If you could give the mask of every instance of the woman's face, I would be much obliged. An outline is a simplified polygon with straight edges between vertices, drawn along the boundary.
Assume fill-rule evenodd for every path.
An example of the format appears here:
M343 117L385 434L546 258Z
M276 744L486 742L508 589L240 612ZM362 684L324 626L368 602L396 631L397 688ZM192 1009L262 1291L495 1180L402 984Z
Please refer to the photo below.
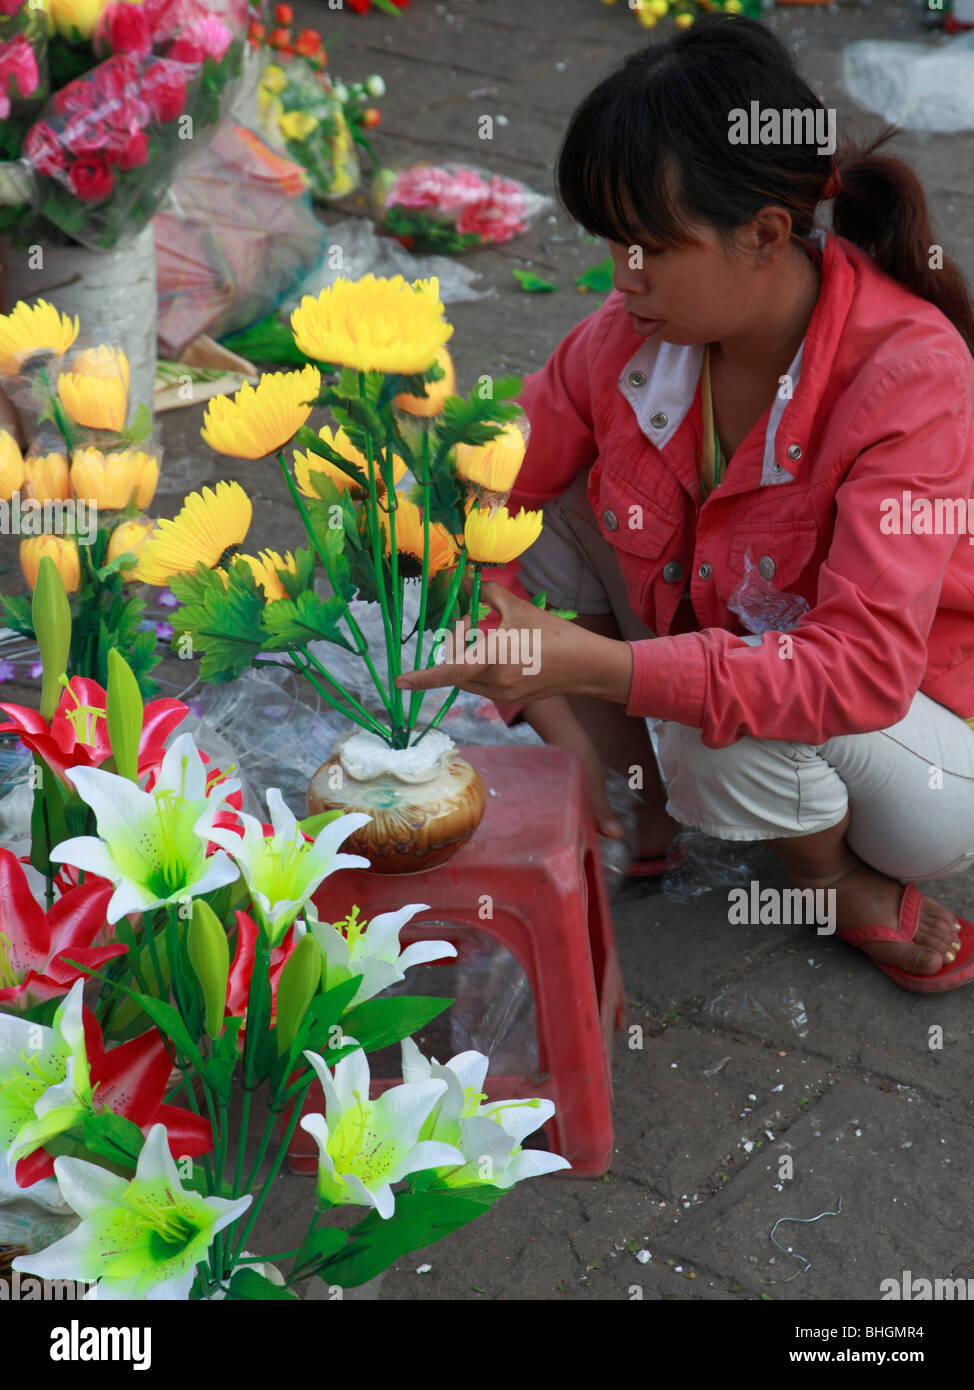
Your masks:
M697 240L692 244L663 248L610 242L614 288L625 296L625 305L636 331L644 337L681 345L708 343L732 338L751 328L760 318L764 283L757 284L756 258L747 252L758 248L751 228L742 229L733 245L706 224L694 224L691 230Z

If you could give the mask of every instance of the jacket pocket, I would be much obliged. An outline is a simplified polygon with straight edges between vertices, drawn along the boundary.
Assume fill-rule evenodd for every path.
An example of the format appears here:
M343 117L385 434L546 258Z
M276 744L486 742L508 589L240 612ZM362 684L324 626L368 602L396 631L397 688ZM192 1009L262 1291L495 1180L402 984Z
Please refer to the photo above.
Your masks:
M682 518L668 514L642 492L635 492L632 486L603 471L596 479L590 480L589 497L601 536L615 551L631 607L637 615L652 626L655 610L651 595L652 586L664 563L665 553L673 551L675 541L682 529Z
M746 531L733 535L728 552L728 563L731 570L740 577L744 577L748 554L759 574L780 592L786 591L803 573L812 561L819 539L818 528L813 521L763 522L750 533Z

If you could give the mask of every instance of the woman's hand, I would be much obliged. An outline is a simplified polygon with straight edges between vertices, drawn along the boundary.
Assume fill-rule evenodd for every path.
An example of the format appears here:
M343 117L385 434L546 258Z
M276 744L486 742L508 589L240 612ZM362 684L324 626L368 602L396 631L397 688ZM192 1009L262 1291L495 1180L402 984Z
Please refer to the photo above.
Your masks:
M588 631L580 625L554 616L511 594L501 585L490 580L482 585L481 599L498 613L501 625L487 632L478 631L471 646L466 645L473 628L469 619L463 619L441 646L447 648L447 660L426 670L404 674L395 681L398 688L408 690L457 686L462 690L505 704L518 705L560 695L586 695L628 705L632 673L632 657L629 644Z

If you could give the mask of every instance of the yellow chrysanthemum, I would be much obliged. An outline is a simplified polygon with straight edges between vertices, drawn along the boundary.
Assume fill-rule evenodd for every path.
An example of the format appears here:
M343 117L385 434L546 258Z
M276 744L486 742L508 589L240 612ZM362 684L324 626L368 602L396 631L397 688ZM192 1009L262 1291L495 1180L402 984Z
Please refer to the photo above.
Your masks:
M147 519L132 519L123 521L112 530L107 549L107 562L112 562L122 555L129 553L134 555L139 561L146 545L155 528L155 523ZM134 582L137 577L132 567L122 572L127 582Z
M278 552L271 550L263 550L256 557L245 553L235 557L248 565L257 583L263 590L268 603L287 597L287 593L277 571L285 570L296 575L298 569L293 555L289 550L283 558Z
M23 456L14 436L6 430L0 430L0 500L9 501L14 493L21 488L25 476Z
M48 454L29 456L24 460L23 492L26 497L41 503L68 500L71 496L71 490L67 457L59 452L52 452Z
M222 395L215 396L207 406L201 436L215 451L235 457L259 459L282 448L308 419L320 389L320 371L310 364L299 370L263 375L256 388L246 383L232 398Z
M116 348L101 346L77 353L72 364L72 371L59 375L58 392L62 403L73 420L87 428L117 432L123 428L127 412L130 377L129 363L125 353Z
M493 565L503 565L518 557L539 537L542 527L542 510L526 511L522 508L516 517L511 516L506 507L501 507L492 512L488 507L474 507L467 514L464 536L469 558L478 563Z
M360 488L352 478L329 460L311 452L303 453L295 450L294 461L296 482L303 495L314 498L318 497L311 480L311 474L317 472L323 473L332 480L340 492L347 490L357 499L367 495L367 489ZM323 426L318 432L320 438L344 458L358 467L367 479L369 472L367 457L355 447L343 429L339 428L333 436L329 427ZM393 463L394 486L398 484L407 468L400 458L394 456ZM374 461L377 493L382 496L386 490L378 463Z
M99 508L110 510L126 508L132 501L141 509L148 507L154 498L159 476L159 464L156 456L134 448L104 455L99 449L89 447L73 451L70 475L71 485L75 496L96 503Z
M278 128L285 139L300 142L305 140L317 127L319 123L318 119L306 111L295 110L278 116Z
M424 544L423 511L415 504L405 497L398 499L395 513L396 545L400 575L408 579L421 579L423 572ZM457 554L453 539L443 525L434 522L430 528L429 575L433 575L456 564ZM385 538L385 546L387 553L391 550L391 532L388 512L381 512L380 522Z
M81 579L80 557L77 545L73 538L54 534L43 534L21 540L19 553L22 572L31 589L35 589L41 559L46 555L53 560L68 593L74 592L80 587Z
M61 37L71 39L79 36L84 39L91 39L99 19L109 0L48 0L48 8L51 19ZM140 4L142 0L130 0L130 2Z
M36 354L62 356L71 347L79 332L79 320L77 316L72 320L46 301L39 299L32 305L19 301L8 315L0 315L0 375L16 375L30 358Z
M370 274L355 282L341 276L315 298L306 295L290 318L297 347L308 356L321 361L340 364L364 372L414 374L426 371L454 331L452 326L446 322L436 277L408 284L401 275L386 279Z
M273 93L280 93L287 85L288 80L285 70L277 64L269 64L264 71L260 80L261 87Z
M212 569L230 563L245 538L252 519L252 502L238 482L222 481L213 489L206 487L187 496L176 518L159 520L155 532L145 545L134 577L156 586L164 586L172 575L179 573L194 573L200 561Z
M512 420L505 424L500 434L483 445L457 444L456 449L457 473L465 481L491 493L507 495L514 485L524 457L526 446L524 434L517 422Z
M426 394L422 396L402 393L395 397L394 404L397 408L413 416L427 418L439 415L448 397L454 394L456 386L455 371L451 356L446 348L442 346L437 353L436 360L445 373L441 379L426 384Z

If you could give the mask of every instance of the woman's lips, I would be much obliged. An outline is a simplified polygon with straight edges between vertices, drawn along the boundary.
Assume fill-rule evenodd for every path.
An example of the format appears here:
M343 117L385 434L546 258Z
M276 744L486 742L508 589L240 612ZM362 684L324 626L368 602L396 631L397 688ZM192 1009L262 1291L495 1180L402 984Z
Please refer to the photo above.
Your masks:
M645 336L651 336L662 324L662 320L646 318L630 313L630 317L635 331Z

